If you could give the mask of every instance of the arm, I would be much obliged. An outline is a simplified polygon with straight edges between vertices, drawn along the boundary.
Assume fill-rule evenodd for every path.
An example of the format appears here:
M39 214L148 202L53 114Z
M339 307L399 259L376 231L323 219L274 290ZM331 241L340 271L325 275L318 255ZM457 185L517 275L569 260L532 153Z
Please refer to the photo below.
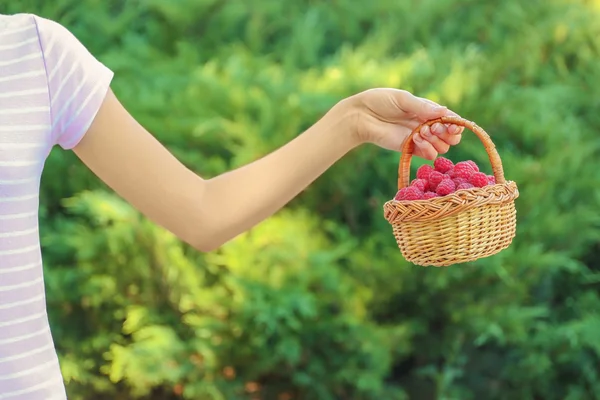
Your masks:
M81 160L100 178L145 215L198 249L206 251L214 249L276 212L351 149L368 141L388 149L399 149L407 136L419 123L452 112L428 100L416 97L405 91L390 89L373 89L341 101L313 126L294 140L256 162L208 180L198 176L180 163L124 109L110 89L113 73L96 59L66 28L55 22L34 16L46 69L52 125L51 144L74 150ZM460 127L437 124L432 127L435 135L427 128L415 135L416 155L431 159L460 140Z
M92 124L74 150L81 160L97 175L119 194L153 221L161 225L201 251L210 251L245 231L279 210L345 154L362 143L371 142L386 148L398 149L406 136L421 121L452 112L401 90L379 89L365 92L342 101L334 107L317 123L293 140L267 156L243 167L208 180L201 178L185 167L127 113L110 89ZM415 140L419 155L430 159L460 140L460 129L454 126L438 126L439 134L432 135L429 130L422 132L423 138L417 136Z

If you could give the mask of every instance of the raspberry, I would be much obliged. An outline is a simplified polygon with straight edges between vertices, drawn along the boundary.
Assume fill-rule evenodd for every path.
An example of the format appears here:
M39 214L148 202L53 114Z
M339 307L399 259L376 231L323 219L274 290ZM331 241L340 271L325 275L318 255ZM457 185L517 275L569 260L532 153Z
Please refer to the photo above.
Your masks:
M427 180L423 179L415 179L411 182L410 186L412 186L416 187L422 192L424 192L427 184L428 183Z
M431 165L425 164L418 168L416 175L418 179L423 179L427 180L432 172L434 171L434 169Z
M456 186L452 180L451 179L448 179L444 180L438 185L436 189L436 193L441 196L444 196L454 192L456 188Z
M469 179L470 176L477 171L474 170L470 163L464 161L456 164L454 168L454 177L456 178L460 178Z
M444 173L448 171L454 167L454 165L451 160L448 159L444 157L437 157L434 162L434 166L435 170L439 172Z
M423 199L429 199L437 197L439 197L439 195L437 193L433 192L425 192L423 196Z
M419 200L423 198L423 192L418 189L417 187L413 186L408 186L410 187L401 188L403 189L399 190L395 197L395 200Z
M487 185L488 181L487 177L484 173L480 172L475 172L477 173L473 173L469 179L469 183L476 187L483 187Z
M435 190L442 180L444 180L444 176L441 172L435 171L433 171L429 176L429 183L428 187L430 191L435 191Z
M445 174L449 176L450 178L454 178L455 176L454 168L453 168L449 170L445 173Z
M474 187L473 185L467 182L465 182L458 185L457 184L456 190L470 189Z
M492 175L487 175L488 183L489 185L493 185L496 184L496 180L494 176Z
M475 172L479 172L479 168L477 164L473 161L472 160L468 160L464 162L466 163L472 166L472 167Z
M455 184L457 187L461 184L464 183L468 183L468 179L456 177L453 180Z

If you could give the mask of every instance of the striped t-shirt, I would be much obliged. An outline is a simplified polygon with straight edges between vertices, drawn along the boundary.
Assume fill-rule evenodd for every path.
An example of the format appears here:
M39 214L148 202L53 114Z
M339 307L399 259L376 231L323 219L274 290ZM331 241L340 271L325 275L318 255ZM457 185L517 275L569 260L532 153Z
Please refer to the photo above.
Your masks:
M45 161L52 147L57 144L66 149L72 149L86 132L101 104L110 84L112 73L94 58L72 34L59 24L30 14L0 15L0 399L21 400L65 400L66 396L57 356L48 322L38 227L38 214L40 178Z

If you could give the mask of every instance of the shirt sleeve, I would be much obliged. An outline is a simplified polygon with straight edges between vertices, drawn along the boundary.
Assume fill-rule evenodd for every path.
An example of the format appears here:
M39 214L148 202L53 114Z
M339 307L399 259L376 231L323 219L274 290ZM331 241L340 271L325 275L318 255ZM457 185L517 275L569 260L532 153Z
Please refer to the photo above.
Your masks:
M76 146L85 134L92 123L106 95L113 77L113 72L96 59L74 35L59 23L43 18L35 16L47 77L50 99L50 109L52 121L52 145L58 144L64 149L71 149Z

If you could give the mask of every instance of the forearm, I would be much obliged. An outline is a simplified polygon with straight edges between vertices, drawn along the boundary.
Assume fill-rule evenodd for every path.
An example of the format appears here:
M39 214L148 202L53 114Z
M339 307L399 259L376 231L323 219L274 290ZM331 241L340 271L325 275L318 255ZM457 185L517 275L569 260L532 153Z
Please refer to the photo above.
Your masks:
M313 126L293 140L267 156L243 167L207 180L199 209L202 214L202 226L198 227L197 247L203 250L211 250L217 247L254 226L280 209L320 176L333 164L358 144L346 129L348 116L339 114L346 111L334 108Z

